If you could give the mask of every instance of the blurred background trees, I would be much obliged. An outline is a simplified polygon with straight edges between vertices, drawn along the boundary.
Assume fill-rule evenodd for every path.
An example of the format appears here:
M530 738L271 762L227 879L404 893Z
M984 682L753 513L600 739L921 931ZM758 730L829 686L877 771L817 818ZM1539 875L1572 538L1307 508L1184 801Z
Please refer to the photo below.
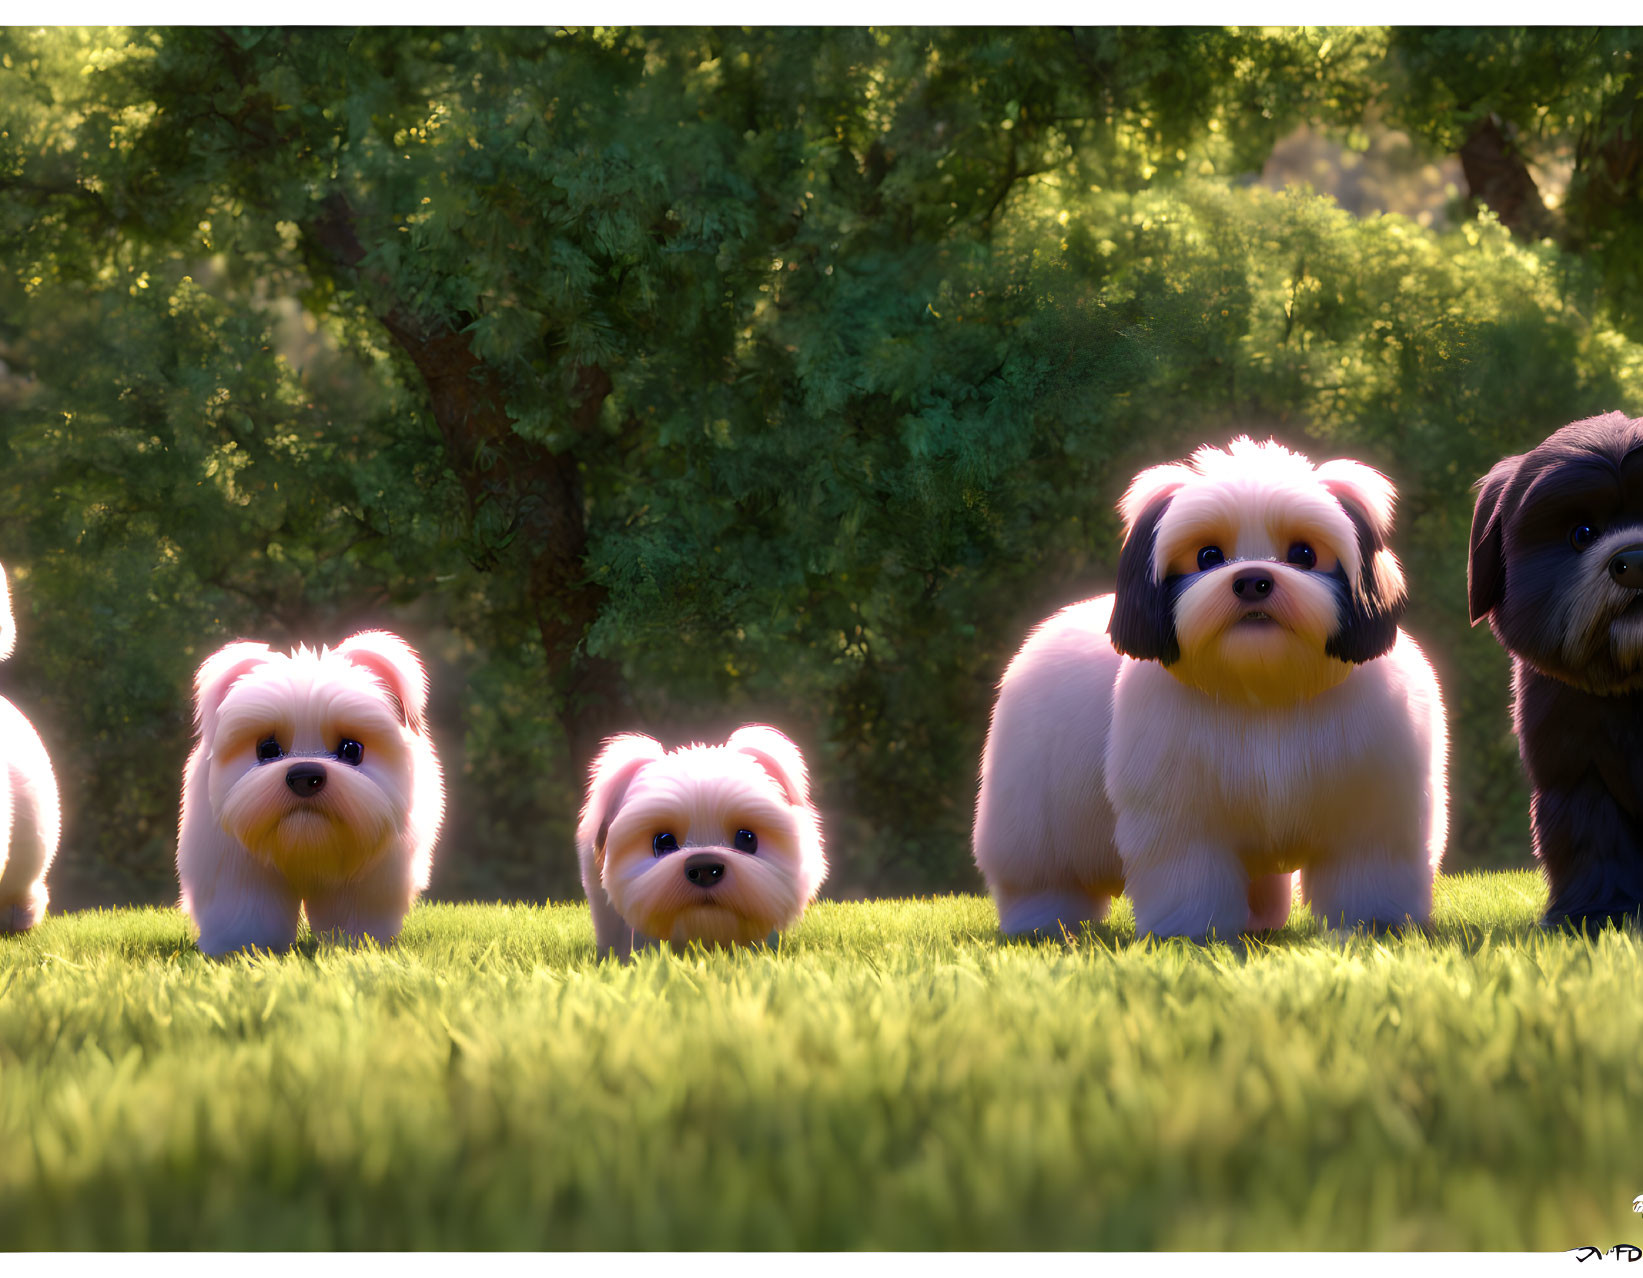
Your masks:
M1402 491L1397 538L1415 597L1408 622L1443 676L1454 732L1452 866L1525 863L1526 804L1506 715L1506 659L1466 624L1463 584L1471 483L1495 461L1578 415L1643 408L1640 33L1623 29L271 30L188 29L0 31L0 559L12 574L20 641L0 685L35 717L60 769L68 821L55 889L64 903L167 898L193 668L229 637L321 642L376 623L405 632L428 657L452 804L434 884L446 896L574 893L571 836L586 758L606 731L642 727L672 744L768 718L800 741L818 778L839 894L976 886L966 838L992 687L1027 628L1055 607L1107 588L1118 545L1113 503L1134 470L1244 430L1382 467ZM1297 157L1345 203L1283 182Z

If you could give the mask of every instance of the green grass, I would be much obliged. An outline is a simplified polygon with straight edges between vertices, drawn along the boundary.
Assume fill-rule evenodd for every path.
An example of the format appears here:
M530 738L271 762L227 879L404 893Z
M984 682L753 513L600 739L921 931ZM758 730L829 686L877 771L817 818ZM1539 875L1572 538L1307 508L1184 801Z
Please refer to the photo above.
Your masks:
M353 951L308 943L288 957L203 960L176 911L126 910L50 918L27 937L0 939L0 1248L858 1248L1557 1249L1643 1238L1629 1203L1643 1188L1643 948L1636 932L1545 936L1531 926L1544 896L1533 873L1446 878L1431 936L1323 935L1304 915L1271 941L1240 948L1135 943L1128 912L1074 944L1003 944L983 897L820 904L774 953L647 955L628 966L594 963L586 906L432 905L416 909L397 948Z

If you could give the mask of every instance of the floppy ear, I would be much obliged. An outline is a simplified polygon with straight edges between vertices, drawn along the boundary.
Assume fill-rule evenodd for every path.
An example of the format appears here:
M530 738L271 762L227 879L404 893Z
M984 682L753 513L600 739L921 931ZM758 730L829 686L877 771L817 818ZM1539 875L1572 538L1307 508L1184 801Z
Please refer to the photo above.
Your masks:
M665 751L657 741L642 734L623 734L608 739L591 766L588 791L578 826L578 843L592 843L598 873L603 874L605 845L609 829L636 774L644 765L664 757Z
M1395 487L1386 476L1366 465L1350 459L1336 459L1315 467L1316 479L1344 506L1349 499L1384 547L1390 537L1396 494Z
M195 676L195 717L201 740L209 741L214 732L217 712L235 682L245 674L272 659L273 655L268 645L259 642L241 641L226 645L204 661Z
M1125 525L1127 535L1133 531L1141 516L1157 499L1170 495L1187 483L1200 477L1199 472L1185 463L1169 463L1148 468L1136 475L1118 503L1118 510ZM1199 451L1216 451L1211 448Z
M781 788L788 802L795 807L808 804L808 775L802 756L796 745L777 729L764 725L746 725L732 734L727 743L730 747L753 757Z
M1396 642L1399 623L1407 607L1407 590L1400 564L1385 542L1385 533L1390 528L1391 497L1373 508L1367 507L1359 500L1358 489L1346 483L1325 482L1355 527L1361 567L1356 580L1346 579L1346 595L1339 627L1324 645L1327 654L1347 662L1364 663L1386 654ZM1380 479L1389 491L1391 485L1366 466L1358 468Z
M1154 575L1154 554L1158 525L1169 504L1178 482L1157 495L1133 519L1120 554L1114 604L1108 629L1114 648L1122 654L1141 660L1160 660L1166 667L1180 658L1170 589Z
M1505 578L1502 505L1506 490L1524 458L1520 455L1501 459L1475 486L1478 490L1471 529L1468 568L1469 619L1475 626L1502 602Z
M13 650L15 639L15 630L10 601L9 590L3 566L0 566L0 661L9 656Z
M357 633L344 641L335 651L351 663L367 669L381 680L392 697L399 719L414 732L423 733L428 693L428 679L417 654L405 641L390 632L375 630Z

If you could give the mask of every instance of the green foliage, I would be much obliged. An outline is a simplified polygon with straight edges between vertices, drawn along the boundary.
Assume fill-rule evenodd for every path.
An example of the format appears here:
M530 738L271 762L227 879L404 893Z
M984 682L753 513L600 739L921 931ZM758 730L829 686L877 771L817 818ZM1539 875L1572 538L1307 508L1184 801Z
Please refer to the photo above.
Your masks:
M191 668L225 637L332 640L356 624L389 624L410 634L434 665L434 722L454 797L435 887L449 896L570 892L581 708L547 632L592 599L574 645L624 673L627 719L676 742L767 717L796 736L819 782L837 890L973 886L966 836L992 687L1028 627L1057 606L1106 588L1117 553L1114 501L1134 470L1241 431L1271 433L1318 456L1356 455L1387 470L1404 494L1397 538L1414 594L1409 625L1444 677L1453 728L1453 865L1522 863L1526 801L1505 717L1506 660L1464 617L1464 548L1472 482L1498 457L1587 412L1638 408L1643 355L1611 319L1600 289L1620 251L1518 246L1487 216L1439 237L1395 217L1358 221L1304 192L1276 197L1238 184L1294 122L1354 127L1380 87L1438 45L1387 30L199 30L0 32L0 404L0 548L26 615L9 686L40 723L72 797L62 875L86 897L165 896ZM570 465L573 580L545 588L529 519L541 492L500 486L486 467L513 440ZM510 439L476 438L447 404L453 383L505 402ZM471 366L431 369L425 335L457 335ZM1432 139L1457 110L1432 104Z
M1480 121L1493 114L1510 127L1516 148L1549 173L1567 171L1567 189L1561 200L1563 234L1571 248L1592 261L1601 284L1600 303L1635 339L1643 335L1643 222L1637 214L1643 195L1643 27L1434 28L1397 29L1391 40L1385 94L1391 120L1438 151L1456 150Z
M175 910L57 916L0 951L0 1232L19 1249L852 1249L1558 1249L1625 1236L1635 1193L1639 942L1635 931L1585 938L1537 933L1539 878L1524 872L1440 880L1432 937L1321 936L1306 919L1248 950L1135 943L1126 917L1071 946L1001 944L984 897L819 904L776 952L647 954L627 966L595 962L585 906L429 906L414 910L398 947L352 951L306 943L290 957L202 960Z

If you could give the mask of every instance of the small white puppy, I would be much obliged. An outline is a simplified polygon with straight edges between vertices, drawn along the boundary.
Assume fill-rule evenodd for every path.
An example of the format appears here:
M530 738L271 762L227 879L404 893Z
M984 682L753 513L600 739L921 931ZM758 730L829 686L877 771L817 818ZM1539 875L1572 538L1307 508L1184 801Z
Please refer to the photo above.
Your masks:
M61 822L58 790L48 754L30 722L7 700L0 697L0 932L26 931L45 914L48 902L46 876L57 850ZM12 654L15 641L15 631L5 571L0 567L0 661Z
M625 958L636 948L663 938L677 945L695 941L721 946L756 942L797 921L827 875L819 818L810 801L807 772L799 749L775 728L752 724L735 731L723 746L695 744L668 753L651 737L632 733L610 738L595 761L577 835L581 877L590 905L599 953Z
M1329 924L1425 924L1446 832L1446 727L1437 679L1418 646L1396 626L1407 602L1401 568L1387 545L1395 492L1384 476L1352 460L1313 463L1275 443L1239 437L1225 450L1203 447L1185 464L1160 465L1137 476L1119 506L1126 528L1115 593L1068 607L1036 628L1004 674L983 757L973 848L1007 933L1067 929L1105 917L1114 894L1127 890L1134 904L1138 934L1201 937L1280 927L1289 916L1296 870L1304 899Z
M245 947L285 949L295 940L302 909L316 934L333 931L386 943L397 937L405 915L430 878L432 849L445 806L441 771L424 723L428 681L417 655L403 640L385 631L356 633L335 649L300 647L287 656L257 642L233 642L203 662L195 681L199 740L184 773L178 855L181 904L198 929L200 950L214 956Z

